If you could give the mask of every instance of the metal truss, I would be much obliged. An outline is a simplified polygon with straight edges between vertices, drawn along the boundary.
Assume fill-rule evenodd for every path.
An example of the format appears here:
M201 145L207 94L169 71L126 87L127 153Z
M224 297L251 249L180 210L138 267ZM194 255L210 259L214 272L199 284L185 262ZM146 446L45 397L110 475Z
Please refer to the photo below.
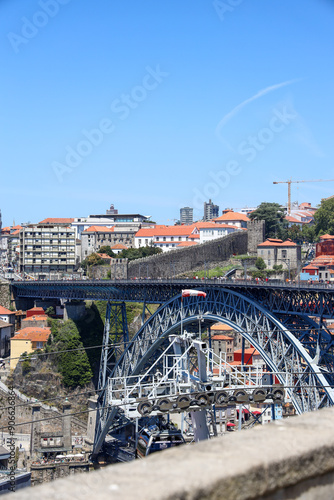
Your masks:
M316 361L303 345L274 315L252 300L232 290L220 289L218 290L209 290L205 299L194 297L187 298L184 302L182 322L184 327L188 325L202 329L217 321L228 324L240 333L257 349L271 371L277 373L278 380L286 386L292 402L298 414L325 406L334 404L334 391L329 385L324 375L326 367L317 366ZM113 376L133 376L141 373L147 369L154 361L161 347L171 333L181 331L181 319L180 296L172 299L158 309L139 331L133 341L125 351L116 366Z
M190 280L124 280L110 281L106 280L80 281L44 281L14 282L11 287L15 297L30 298L80 300L102 300L156 303L162 304L179 294L183 288L189 288ZM259 303L266 309L276 313L308 315L330 318L334 317L334 289L329 285L315 285L267 284L255 284L251 282L241 280L236 282L219 280L194 280L190 282L192 288L200 288L207 292L224 288L240 293Z
M124 346L128 344L129 339L126 312L125 303L110 303L108 300L106 311L103 339L101 354L98 388L97 414L96 427L95 431L98 436L103 428L105 428L106 422L112 417L114 420L116 413L110 406L105 404L104 391L108 384L109 377L114 369L116 360L121 354L120 346L122 342Z

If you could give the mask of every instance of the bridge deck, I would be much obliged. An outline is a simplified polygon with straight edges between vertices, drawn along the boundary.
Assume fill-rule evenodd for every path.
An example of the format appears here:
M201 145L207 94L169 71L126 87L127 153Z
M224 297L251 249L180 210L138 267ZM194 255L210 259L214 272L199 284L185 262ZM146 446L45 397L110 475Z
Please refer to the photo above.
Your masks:
M252 298L273 312L301 314L309 314L331 318L334 317L334 285L320 284L286 283L257 283L253 281L210 279L133 279L113 281L109 280L37 281L12 281L12 290L15 298L28 298L78 300L95 300L156 303L163 303L180 293L182 289L188 288L205 290L225 288L237 291Z

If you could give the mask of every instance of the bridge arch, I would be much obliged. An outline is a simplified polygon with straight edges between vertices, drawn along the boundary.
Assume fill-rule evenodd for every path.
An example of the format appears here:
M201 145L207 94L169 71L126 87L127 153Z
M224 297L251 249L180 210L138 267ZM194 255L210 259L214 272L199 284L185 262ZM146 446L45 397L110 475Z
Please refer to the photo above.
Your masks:
M334 391L329 387L323 369L317 365L300 341L270 312L250 298L230 289L221 288L207 290L207 298L195 297L184 298L182 307L179 294L165 303L147 320L126 349L115 367L114 376L120 376L138 375L146 370L157 356L157 353L167 341L170 334L181 330L181 322L184 328L190 325L197 326L200 320L204 328L215 322L220 322L230 325L252 344L259 352L271 371L277 373L277 378L286 386L292 402L298 414L334 404Z

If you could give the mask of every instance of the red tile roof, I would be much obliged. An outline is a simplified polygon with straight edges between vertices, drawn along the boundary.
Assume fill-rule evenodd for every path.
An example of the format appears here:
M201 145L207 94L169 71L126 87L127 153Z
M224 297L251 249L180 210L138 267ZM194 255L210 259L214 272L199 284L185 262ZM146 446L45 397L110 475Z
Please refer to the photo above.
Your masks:
M44 320L45 322L48 318L48 316L46 315L36 315L38 316L33 315L33 316L28 317L24 319L22 319L22 323L24 322Z
M320 240L333 240L334 238L334 236L332 235L326 234L321 236L320 235Z
M90 227L84 230L83 233L94 232L114 232L114 227L109 228L105 226L90 226Z
M256 349L252 348L246 348L245 350L244 348L244 353L248 355L260 355L260 354ZM237 353L241 354L242 353L242 349L239 349L233 352Z
M110 248L113 249L117 249L115 250L119 249L124 250L122 249L127 249L129 248L125 245L119 243L114 245Z
M211 326L211 331L233 331L233 328L231 326L221 323L216 323Z
M26 311L29 312L40 312L38 313L43 312L44 314L44 309L41 307L34 307Z
M41 224L69 224L73 222L74 222L74 218L47 218L38 223Z
M302 222L298 219L294 218L296 217L290 216L287 215L285 218L288 222L294 223L298 223L301 224Z
M296 247L297 245L296 243L292 242L293 241L289 239L283 242L282 240L274 239L268 239L264 242L259 244L258 247L270 247L275 246L286 247L290 246L291 247Z
M199 239L200 237L200 235L198 234L191 234L190 233L189 238L194 239Z
M221 335L217 334L211 337L212 340L233 340L233 337L227 336L228 335L219 334Z
M242 221L247 222L250 220L245 214L232 211L231 209L230 211L226 212L221 216L217 218L213 219L216 221Z
M106 259L110 260L113 258L107 254L103 253L98 253L96 254L102 258L102 259Z
M3 315L11 315L16 313L14 312L9 310L0 305L0 314Z
M177 246L178 247L187 247L195 245L199 244L198 243L194 241L182 241L184 242L180 242Z
M41 341L42 342L46 342L48 339L51 333L51 329L49 328L33 327L27 327L18 331L11 340L29 340L33 342Z

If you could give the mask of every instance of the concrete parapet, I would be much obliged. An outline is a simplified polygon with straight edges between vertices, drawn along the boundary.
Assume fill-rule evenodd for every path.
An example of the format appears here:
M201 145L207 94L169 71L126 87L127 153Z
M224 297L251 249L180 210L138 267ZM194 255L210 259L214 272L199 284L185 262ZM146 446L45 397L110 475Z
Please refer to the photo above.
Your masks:
M92 496L99 499L174 500L243 500L250 499L282 500L293 499L308 500L322 498L334 498L334 409L324 409L319 411L257 427L248 431L236 432L208 441L167 450L153 455L143 460L139 460L126 464L112 465L101 470L40 486L34 493L41 498L69 500L75 498L91 500ZM31 498L31 489L16 492L15 500L27 500Z

